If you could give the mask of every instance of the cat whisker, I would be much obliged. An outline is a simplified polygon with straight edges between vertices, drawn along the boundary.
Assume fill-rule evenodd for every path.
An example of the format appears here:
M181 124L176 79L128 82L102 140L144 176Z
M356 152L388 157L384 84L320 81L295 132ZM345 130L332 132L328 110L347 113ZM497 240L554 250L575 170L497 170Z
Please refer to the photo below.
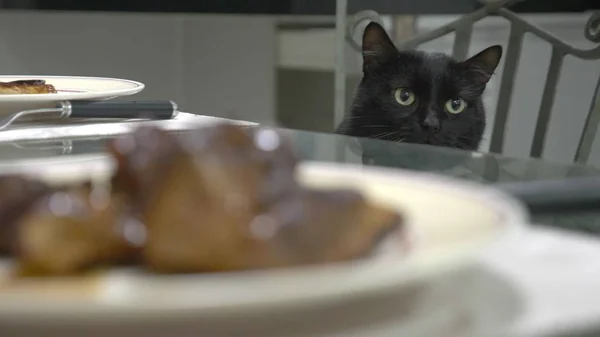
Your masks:
M389 125L363 125L359 127L364 128L378 128L382 127L389 128Z
M369 137L375 139L380 139L386 137L388 137L394 135L398 133L398 131L392 131L388 132L385 132Z
M465 136L457 136L456 139L457 141L461 142L465 141L466 142L471 142L472 140L472 138Z
M470 145L463 142L459 140L457 140L456 145L455 147L459 149L468 150L477 150Z
M393 131L379 134L373 137L373 138L377 139L386 138L385 140L391 141L394 142L402 142L406 140L406 139L401 132L396 130L397 131Z
M390 135L390 133L383 133L385 134L380 134L373 136L369 137L371 138L376 139L381 139L385 137Z

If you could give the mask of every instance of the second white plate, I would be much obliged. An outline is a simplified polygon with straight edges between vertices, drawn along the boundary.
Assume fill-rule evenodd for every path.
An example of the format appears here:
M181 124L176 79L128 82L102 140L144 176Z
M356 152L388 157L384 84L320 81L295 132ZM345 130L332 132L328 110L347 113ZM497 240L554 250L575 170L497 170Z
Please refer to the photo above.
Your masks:
M66 76L24 75L5 75L0 77L0 82L7 82L19 80L45 80L47 84L53 85L58 93L44 94L20 94L0 95L0 114L4 114L29 109L43 107L51 107L60 101L71 100L101 100L124 96L132 95L138 93L144 89L144 84L139 82L125 79L94 77Z
M460 268L473 261L484 249L521 226L527 219L525 212L516 201L492 189L422 174L334 164L303 163L299 171L299 177L304 184L316 187L350 187L361 190L370 200L396 208L406 216L408 226L418 234L410 253L407 257L397 249L384 249L373 258L347 263L263 271L179 276L160 276L143 274L138 270L118 269L89 278L66 280L19 282L11 285L0 265L0 323L9 322L27 324L64 321L77 322L82 325L109 320L113 322L134 317L146 322L155 322L177 318L184 313L195 319L251 312L276 312L298 306L318 307L323 305L348 301L358 297L381 295L428 281ZM23 166L23 172L53 180L61 180L83 175L102 176L110 171L111 164L100 158L90 160L77 163L51 163Z

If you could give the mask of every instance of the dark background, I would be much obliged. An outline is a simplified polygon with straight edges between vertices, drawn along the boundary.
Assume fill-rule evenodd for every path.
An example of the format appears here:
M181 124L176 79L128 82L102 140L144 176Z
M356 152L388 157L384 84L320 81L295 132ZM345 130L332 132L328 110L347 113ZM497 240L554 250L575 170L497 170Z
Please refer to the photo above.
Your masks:
M335 0L197 0L193 1L137 0L5 0L0 2L0 8L17 9L103 11L176 12L217 13L260 14L305 14L322 15L335 14ZM349 0L349 14L365 9L369 9L388 14L456 14L470 12L481 6L477 0ZM593 9L600 9L600 0L528 0L511 8L518 12L580 12Z

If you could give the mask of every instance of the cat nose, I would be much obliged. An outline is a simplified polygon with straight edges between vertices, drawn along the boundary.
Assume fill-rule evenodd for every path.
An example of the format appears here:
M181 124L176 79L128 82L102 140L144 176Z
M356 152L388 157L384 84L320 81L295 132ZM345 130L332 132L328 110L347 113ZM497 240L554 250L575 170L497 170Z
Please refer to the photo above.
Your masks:
M440 130L440 123L438 119L430 114L429 113L422 123L422 126L425 131L432 132L432 133L437 132Z

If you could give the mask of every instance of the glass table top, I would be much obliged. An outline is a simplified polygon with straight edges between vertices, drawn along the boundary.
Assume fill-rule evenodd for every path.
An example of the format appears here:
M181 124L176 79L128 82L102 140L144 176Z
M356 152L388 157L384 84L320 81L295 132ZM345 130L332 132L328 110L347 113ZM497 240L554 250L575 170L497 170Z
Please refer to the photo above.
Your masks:
M338 135L283 129L279 129L289 140L299 158L305 160L347 163L371 166L379 166L431 172L486 183L547 180L574 177L600 175L600 167L550 162L537 159L512 158L490 153L469 152L426 145L399 143L370 139L361 139ZM119 136L104 136L27 141L0 142L0 161L28 160L26 159L97 154L105 153L105 141Z
M369 139L359 139L337 135L282 129L282 133L287 137L301 160L308 160L347 163L358 165L390 167L430 172L479 182L486 184L548 180L587 176L600 176L600 168L582 165L554 163L536 159L511 158L493 154L468 152L425 145L398 143ZM90 137L20 142L0 142L0 161L5 163L30 159L85 155L105 154L105 141L118 136ZM600 208L598 214L575 214L534 217L534 221L546 225L551 225L597 233L600 233Z

